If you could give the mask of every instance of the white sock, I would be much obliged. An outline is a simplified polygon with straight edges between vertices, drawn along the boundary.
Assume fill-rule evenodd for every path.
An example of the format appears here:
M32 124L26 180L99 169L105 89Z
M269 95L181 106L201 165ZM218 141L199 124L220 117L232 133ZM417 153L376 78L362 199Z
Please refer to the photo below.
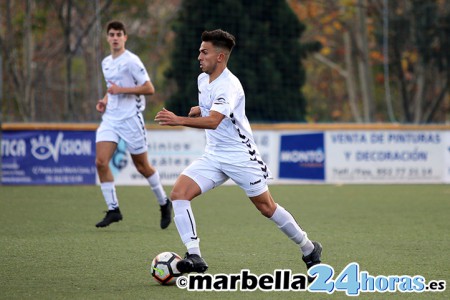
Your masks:
M150 186L156 197L159 204L160 205L165 205L167 202L167 196L165 191L162 186L160 179L159 173L157 170L153 175L147 178L148 183L149 181Z
M100 184L103 195L108 208L108 210L113 210L119 207L119 205L116 193L114 182L105 182Z
M182 241L190 254L196 254L201 256L199 245L200 240L197 235L195 219L192 210L190 201L186 200L176 200L172 202L174 214L174 221Z
M278 204L277 203L277 207L274 213L270 219L277 225L280 230L284 233L293 241L298 244L302 251L304 256L306 256L312 252L314 248L314 246L307 236L306 232L303 231L297 223L291 214Z

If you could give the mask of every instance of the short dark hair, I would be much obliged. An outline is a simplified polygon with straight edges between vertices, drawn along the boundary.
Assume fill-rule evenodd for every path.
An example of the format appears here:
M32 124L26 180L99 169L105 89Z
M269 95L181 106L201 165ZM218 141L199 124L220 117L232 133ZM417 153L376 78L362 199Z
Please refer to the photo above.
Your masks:
M108 23L106 32L108 33L111 29L117 30L119 31L123 31L124 35L127 35L125 26L122 22L118 21L112 21Z
M210 42L216 47L224 48L230 51L231 53L231 51L235 45L235 37L231 34L221 29L218 29L210 31L205 31L203 32L201 37L203 42Z

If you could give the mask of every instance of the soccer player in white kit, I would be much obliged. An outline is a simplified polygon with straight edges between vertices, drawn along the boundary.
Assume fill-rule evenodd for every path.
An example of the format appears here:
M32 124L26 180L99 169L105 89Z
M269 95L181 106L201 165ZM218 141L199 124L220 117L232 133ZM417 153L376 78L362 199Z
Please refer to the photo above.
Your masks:
M139 57L124 48L127 38L126 30L124 24L115 20L107 25L107 40L110 46L111 54L102 61L102 69L107 85L107 92L103 99L99 100L96 106L97 111L103 113L101 122L96 135L96 165L101 185L101 189L108 209L103 220L96 224L96 227L105 227L122 220L122 215L119 208L119 203L116 193L113 175L109 167L109 163L116 149L120 139L124 140L131 155L133 162L139 173L146 178L160 205L161 216L160 227L165 230L171 222L171 216L172 206L161 184L158 171L149 163L147 153L148 148L145 125L142 112L145 108L145 95L150 95L154 93L155 89L143 64Z
M182 241L188 249L185 258L176 265L181 272L205 272L209 267L201 255L195 220L191 207L190 201L199 195L222 184L230 178L244 190L257 209L266 217L273 221L283 233L298 245L303 259L308 269L314 265L321 263L321 257L322 247L320 243L308 239L307 235L297 223L291 214L273 200L268 188L267 179L271 177L269 169L262 160L254 141L251 128L245 113L245 95L240 81L227 67L228 60L235 43L235 37L221 29L203 32L198 59L203 73L199 75L198 80L199 105L191 108L188 117L177 116L171 111L164 109L157 113L155 119L160 125L171 126L184 126L205 129L206 133L206 145L204 155L186 168L178 178L171 193L175 223Z

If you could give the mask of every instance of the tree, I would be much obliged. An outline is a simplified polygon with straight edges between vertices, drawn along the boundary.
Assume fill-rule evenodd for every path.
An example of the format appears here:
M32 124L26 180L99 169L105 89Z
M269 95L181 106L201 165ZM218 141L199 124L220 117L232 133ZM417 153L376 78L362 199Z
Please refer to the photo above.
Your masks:
M85 1L63 0L28 0L16 1L6 0L0 2L0 62L3 66L1 91L3 95L0 104L5 121L59 122L64 121L91 121L98 120L100 116L94 109L96 100L103 96L105 84L100 69L101 59L109 53L104 31L106 23L113 19L121 20L127 25L129 36L127 47L141 57L149 72L158 92L151 100L157 99L157 108L171 92L171 86L167 86L163 74L170 62L168 54L172 45L173 35L169 25L178 10L180 0L103 0ZM147 113L151 114L152 105L148 107Z
M313 120L321 119L325 120L329 119L336 120L350 118L358 122L370 122L374 120L375 110L375 95L373 73L373 54L378 52L373 42L373 18L369 18L373 11L372 7L368 6L368 0L330 0L325 3L312 0L301 1L297 0L288 0L289 4L293 9L300 20L308 24L310 37L321 41L323 45L322 52L314 54L314 58L325 65L318 68L309 61L307 69L314 79L310 83L317 81L318 87L310 87L308 102L311 114L318 114L317 110L325 110L322 115L309 118Z
M401 98L404 117L404 122L417 123L425 123L434 122L446 117L441 115L446 109L441 109L445 99L448 95L450 90L450 4L446 1L414 1L408 2L392 2L390 8L392 12L391 19L392 24L391 37L393 50L390 57L397 76L401 92Z
M198 49L201 41L200 36L203 31L221 28L235 35L237 44L229 62L229 67L240 79L246 92L246 111L251 120L271 122L282 121L301 122L305 120L305 102L301 89L305 81L305 74L300 61L307 53L319 49L320 43L301 44L299 40L305 28L297 19L284 0L273 1L269 0L246 0L222 1L216 2L204 0L183 1L178 21L173 30L177 35L172 56L173 66L167 75L177 83L178 90L167 104L168 108L179 114L186 115L191 106L197 105L197 84L196 79L200 72L197 59Z
M420 1L416 0L395 1L381 0L330 0L325 3L313 0L289 0L288 2L300 20L308 25L307 39L319 39L324 46L321 52L314 55L320 64L310 60L306 62L309 79L306 89L310 119L315 120L351 121L362 122L383 121L415 123L441 122L446 120L446 107L445 100L449 93L449 26L450 2L443 0Z
M13 3L9 0L4 3L6 28L0 38L0 43L5 54L5 60L6 70L11 77L11 83L17 109L22 118L27 121L33 121L35 113L35 106L32 95L33 93L32 84L34 76L31 62L34 50L31 29L31 12L33 4L33 0L27 0L22 7L22 13L17 17L23 25L23 30L19 32L13 29L13 18L12 20ZM23 38L22 43L16 36Z
M74 105L72 69L73 59L74 56L81 46L83 41L94 27L103 12L108 9L112 2L112 0L106 0L102 6L98 9L93 9L94 14L89 19L86 24L78 21L74 25L72 22L73 15L78 16L78 20L81 20L80 16L87 10L93 8L89 7L81 7L73 4L72 0L65 0L60 3L55 2L54 5L56 6L58 13L58 18L64 30L65 55L66 71L66 93L64 111L65 120L74 121ZM98 2L92 2L93 6L97 6ZM75 26L79 30L73 30ZM76 9L72 9L74 5ZM72 42L73 39L76 42Z
M37 121L39 108L46 121L51 117L57 119L61 112L63 121L74 120L75 112L80 113L74 103L73 88L75 81L72 75L72 63L74 55L79 51L82 44L99 14L109 6L112 0L105 0L99 13L94 12L94 16L85 13L91 7L82 7L70 0L12 1L8 0L0 7L6 11L5 29L4 33L0 32L0 44L3 45L2 50L5 55L7 78L6 88L9 92L7 102L14 104L9 106L10 112L22 121ZM55 90L59 90L60 81L66 84L65 93L62 97L57 91L49 92L48 85L56 86ZM61 75L62 61L65 61L65 80ZM84 15L91 18L89 23L79 16ZM71 20L74 14L77 18L73 25ZM60 21L62 26L58 26L56 19ZM44 103L50 103L47 108Z

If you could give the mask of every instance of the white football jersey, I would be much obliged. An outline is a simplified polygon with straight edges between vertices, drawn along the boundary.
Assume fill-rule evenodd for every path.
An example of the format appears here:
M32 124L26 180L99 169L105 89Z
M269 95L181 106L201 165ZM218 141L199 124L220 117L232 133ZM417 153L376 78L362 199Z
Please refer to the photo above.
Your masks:
M254 140L252 130L245 113L245 96L243 88L239 80L227 67L218 78L209 84L209 75L205 73L199 74L198 81L199 105L203 116L208 116L211 110L216 111L226 116L215 130L206 130L206 145L205 152L213 154L216 159L223 162L242 162L252 160L260 162L262 166L266 167L262 161Z
M134 87L143 85L147 81L151 81L145 67L139 57L127 50L118 57L113 60L112 55L107 56L102 62L102 68L107 87L111 86L111 82L121 87ZM108 94L108 101L106 109L103 115L103 120L120 121L134 116L145 109L145 99L144 95L124 94L116 94L114 95Z

